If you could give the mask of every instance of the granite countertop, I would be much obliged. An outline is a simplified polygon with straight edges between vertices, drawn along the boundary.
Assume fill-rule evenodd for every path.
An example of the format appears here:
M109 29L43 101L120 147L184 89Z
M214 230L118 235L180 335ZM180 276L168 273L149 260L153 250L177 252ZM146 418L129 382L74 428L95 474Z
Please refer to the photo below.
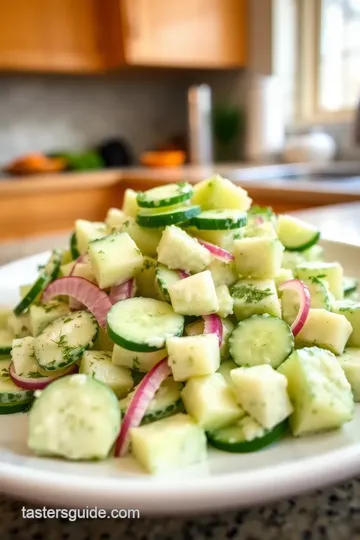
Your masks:
M12 500L5 496L0 496L0 540L120 540L124 539L145 540L201 540L205 539L276 540L360 540L360 470L359 479L355 478L335 486L271 504L238 511L187 518L142 518L138 520L80 520L74 523L63 520L23 520L21 512L22 506L32 507L26 503ZM354 203L298 212L294 214L320 226L324 237L341 240L360 245L360 204ZM6 254L0 246L0 263L59 245L63 245L65 235L32 241L27 241L26 245L18 243L6 246Z

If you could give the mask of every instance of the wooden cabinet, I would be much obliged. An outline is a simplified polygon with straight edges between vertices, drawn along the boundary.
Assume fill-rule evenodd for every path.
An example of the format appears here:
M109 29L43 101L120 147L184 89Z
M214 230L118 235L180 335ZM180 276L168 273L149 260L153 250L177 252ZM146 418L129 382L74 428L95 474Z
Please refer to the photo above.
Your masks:
M245 65L246 59L247 25L246 0L123 0L121 13L124 18L123 26L125 37L125 61L131 65L215 68L241 66Z
M0 4L0 70L64 72L89 72L103 70L105 65L104 46L102 39L103 32L99 23L99 0L2 0Z
M8 0L0 0L0 70L63 72L99 72L125 66L225 68L246 65L247 0Z

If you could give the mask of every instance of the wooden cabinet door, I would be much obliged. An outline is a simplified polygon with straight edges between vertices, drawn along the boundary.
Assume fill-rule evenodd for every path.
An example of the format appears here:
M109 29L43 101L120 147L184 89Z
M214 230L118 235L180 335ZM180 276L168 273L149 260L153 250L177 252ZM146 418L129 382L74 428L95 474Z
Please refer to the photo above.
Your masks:
M125 46L125 56L128 63L136 65L187 67L228 67L241 66L246 63L247 20L246 5L248 0L123 0L123 14L127 31Z
M101 26L98 21L101 14L101 0L3 0L0 5L0 69L17 70L67 72L89 72L101 70L104 65L101 35Z

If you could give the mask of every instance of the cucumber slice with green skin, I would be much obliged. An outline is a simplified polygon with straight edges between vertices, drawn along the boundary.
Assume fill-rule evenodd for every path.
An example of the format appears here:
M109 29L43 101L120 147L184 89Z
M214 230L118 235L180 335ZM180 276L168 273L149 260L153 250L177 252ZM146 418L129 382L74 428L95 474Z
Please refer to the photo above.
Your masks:
M165 342L168 338L182 335L184 327L184 317L175 313L171 305L165 302L153 299L139 297L121 301L114 305L110 310L107 316L108 332L110 338L118 345L128 350L142 352L152 352L161 349L165 346Z
M201 213L192 219L191 224L197 228L203 230L225 230L236 229L245 226L247 222L247 217L246 213L236 210L208 210Z
M77 233L73 232L70 238L70 249L72 257L73 261L74 260L80 257L80 254L77 245L77 241L76 234Z
M148 211L139 211L136 217L137 224L144 227L155 228L164 227L168 225L175 224L184 223L190 220L199 214L200 214L201 210L200 206L196 205L190 206L183 206L179 208L169 210L162 212L154 212L153 214Z
M40 295L45 289L49 283L57 278L60 271L61 259L61 253L59 250L55 250L52 254L48 262L35 282L27 293L17 305L14 309L14 314L18 316L25 312L37 299L38 295Z
M11 354L10 353L12 349L12 343L14 338L14 334L9 330L7 329L0 329L0 355L9 354Z
M54 381L37 396L32 406L29 414L28 447L38 455L48 455L59 456L72 460L106 459L114 443L119 431L121 420L121 414L117 399L113 391L103 384L84 374L74 374Z
M168 287L181 279L179 273L175 270L170 270L165 266L160 264L156 266L155 277L155 281L160 295L164 301L169 302L171 301L168 291Z
M193 193L193 188L189 183L183 182L185 183L173 184L168 184L164 186L161 186L150 189L142 193L137 193L137 203L139 207L150 208L155 208L169 206L183 202L191 198Z
M236 364L247 367L265 364L270 364L275 370L290 355L294 347L294 337L288 324L283 320L279 318L268 314L262 315L254 315L239 322L229 339L230 353Z
M33 397L33 391L25 390L16 386L12 381L9 374L9 369L12 362L11 359L0 360L0 414L10 414L23 411L27 408Z
M209 442L211 446L223 451L237 453L248 453L258 451L265 447L270 445L285 436L288 430L288 423L285 421L281 423L271 430L266 432L261 436L249 441L245 437L243 428L241 426L241 420L238 425L235 425L217 430L217 431L207 433L208 442Z
M279 215L277 222L277 231L279 239L287 251L303 251L310 248L318 242L321 234L317 228L297 218L286 215Z
M344 296L347 296L357 291L358 285L358 280L354 278L348 277L344 277L343 280L343 284Z
M95 341L97 336L99 327L96 320L90 313L83 311L77 311L59 318L49 324L37 338L34 345L35 355L40 367L47 372L61 370L80 360L85 350L91 347Z
M167 378L161 385L154 398L150 403L142 420L141 424L147 424L183 411L183 405L180 392L182 388L182 384L177 382L170 378ZM136 389L135 390L119 401L120 409L123 416L125 414L131 399Z

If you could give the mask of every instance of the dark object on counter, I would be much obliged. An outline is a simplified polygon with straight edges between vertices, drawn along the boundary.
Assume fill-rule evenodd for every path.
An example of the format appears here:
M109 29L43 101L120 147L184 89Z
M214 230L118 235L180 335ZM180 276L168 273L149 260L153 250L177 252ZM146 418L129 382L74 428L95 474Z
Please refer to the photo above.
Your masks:
M129 145L122 139L109 139L100 144L97 149L106 167L122 167L131 166L133 163L133 157Z

